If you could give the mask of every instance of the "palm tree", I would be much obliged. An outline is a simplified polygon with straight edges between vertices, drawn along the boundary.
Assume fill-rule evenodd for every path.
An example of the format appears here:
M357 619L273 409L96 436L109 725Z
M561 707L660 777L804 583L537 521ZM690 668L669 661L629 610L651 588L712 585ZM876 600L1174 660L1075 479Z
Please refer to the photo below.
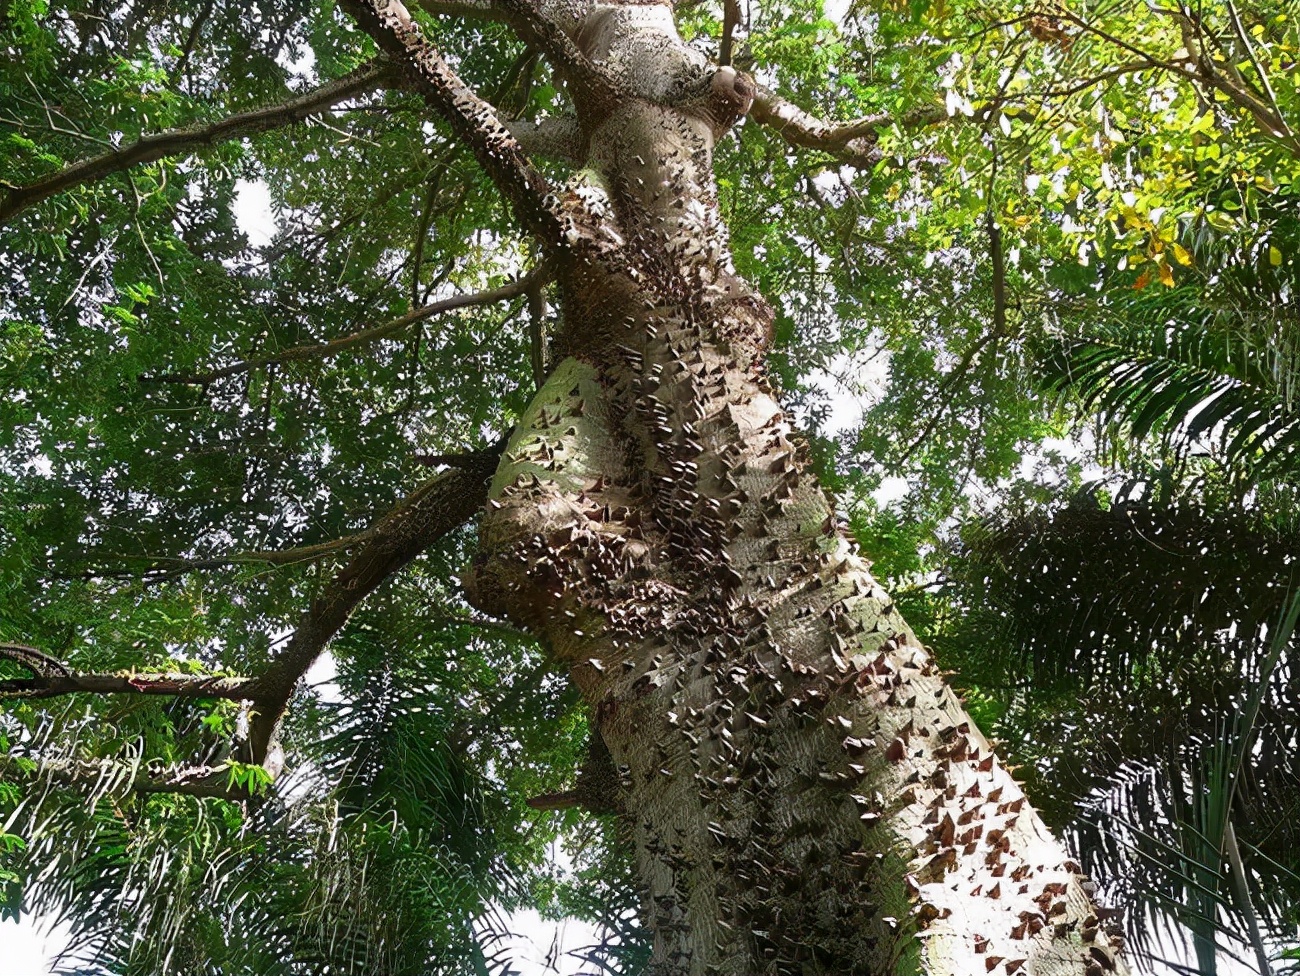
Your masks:
M1189 934L1201 973L1216 973L1216 953L1227 953L1269 973L1269 952L1294 955L1300 893L1300 760L1300 683L1297 679L1295 572L1300 549L1295 502L1300 483L1300 315L1300 267L1294 259L1300 224L1292 212L1273 212L1253 244L1225 253L1200 227L1186 241L1198 264L1187 281L1174 289L1106 290L1104 301L1075 306L1077 329L1048 343L1040 361L1044 384L1097 426L1098 455L1132 474L1078 488L1072 498L1045 502L1011 498L994 514L966 525L945 560L947 585L935 640L941 659L963 671L973 701L1019 751L1038 805L1070 833L1088 869L1127 913L1126 930L1139 958L1158 959L1172 918Z

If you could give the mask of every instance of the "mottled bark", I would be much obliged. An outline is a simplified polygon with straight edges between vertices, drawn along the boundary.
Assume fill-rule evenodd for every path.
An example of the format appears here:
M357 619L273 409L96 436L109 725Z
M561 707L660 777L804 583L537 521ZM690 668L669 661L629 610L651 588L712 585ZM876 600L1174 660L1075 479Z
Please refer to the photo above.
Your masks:
M618 810L635 850L657 973L978 973L1097 974L1122 970L1070 863L843 534L763 370L773 311L733 272L712 178L713 143L749 108L756 88L745 74L713 67L678 38L669 5L552 4L542 9L508 0L505 18L555 60L570 57L541 20L561 28L582 54L559 72L582 82L571 90L585 159L563 193L544 202L561 233L538 233L556 275L564 321L555 342L563 357L524 415L497 470L467 590L474 604L537 632L589 701L604 775L589 761L575 789L537 802ZM361 21L397 57L411 38L391 1ZM480 140L497 167L520 150L491 119ZM539 205L519 198L522 162L499 182L525 216ZM482 108L470 106L459 130L471 139ZM444 112L460 109L430 88L429 102ZM421 43L411 57L437 58Z

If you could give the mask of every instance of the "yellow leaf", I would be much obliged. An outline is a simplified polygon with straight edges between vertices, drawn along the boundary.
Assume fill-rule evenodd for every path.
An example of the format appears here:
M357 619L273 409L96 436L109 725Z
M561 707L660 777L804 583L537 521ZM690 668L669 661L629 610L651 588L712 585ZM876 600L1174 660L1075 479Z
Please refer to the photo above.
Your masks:
M1174 287L1174 279L1172 269L1170 266L1162 261L1158 266L1159 272L1159 276L1161 283L1168 287Z
M1173 241L1171 248L1176 261L1185 266L1190 266L1192 263L1192 255L1180 244Z
M1270 245L1269 250L1269 260L1271 265L1275 267L1282 265L1282 254L1279 248L1274 245Z

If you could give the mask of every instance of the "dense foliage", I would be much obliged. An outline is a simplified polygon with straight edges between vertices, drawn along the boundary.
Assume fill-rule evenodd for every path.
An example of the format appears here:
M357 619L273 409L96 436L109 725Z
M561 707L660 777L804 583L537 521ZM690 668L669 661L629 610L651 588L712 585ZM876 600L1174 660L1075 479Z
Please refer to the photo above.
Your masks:
M1295 589L1300 246L1300 42L1294 13L1278 1L1169 8L1124 1L1080 7L881 0L827 11L816 0L742 10L735 60L773 90L830 120L875 119L854 152L799 148L750 119L718 148L719 185L739 268L779 309L775 365L843 512L915 628L959 674L973 711L1023 764L1033 797L1125 907L1139 951L1173 918L1192 933L1191 971L1213 972L1215 951L1294 953L1297 916L1297 664L1281 622ZM428 477L425 459L488 446L509 430L535 387L549 328L544 284L511 289L535 258L466 149L400 84L334 4L7 0L0 12L0 582L0 640L35 646L79 672L254 675L287 639L374 522ZM530 904L607 923L615 933L590 959L633 972L640 951L618 838L591 818L528 809L525 799L563 787L582 758L586 717L527 637L466 608L455 580L473 545L469 527L449 535L371 595L330 647L329 669L294 694L278 781L230 751L250 717L222 699L100 696L4 700L0 708L0 878L5 913L67 918L98 971L131 973L486 972L509 964L494 948L513 909ZM545 63L501 27L445 16L426 25L463 77L508 115L532 119L561 100ZM238 797L214 799L140 786L194 764L221 771ZM202 127L260 112L340 80L356 86L333 101L217 134ZM722 5L678 3L682 30L712 54L723 31ZM112 155L155 132L191 128L208 134L130 166ZM22 196L77 161L109 154L108 164L47 194ZM402 319L432 302L504 286L502 300ZM1234 823L1250 891L1235 888L1218 836ZM566 876L548 856L562 836L578 865Z

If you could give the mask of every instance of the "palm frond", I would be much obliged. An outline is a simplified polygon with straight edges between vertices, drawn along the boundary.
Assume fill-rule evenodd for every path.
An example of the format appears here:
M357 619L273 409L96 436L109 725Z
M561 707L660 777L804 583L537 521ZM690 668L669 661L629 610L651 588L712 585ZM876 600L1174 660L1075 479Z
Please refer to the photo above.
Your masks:
M1212 309L1200 304L1205 298L1199 289L1183 288L1156 301L1137 299L1113 310L1114 321L1082 338L1062 339L1043 361L1044 379L1056 393L1073 393L1083 412L1095 413L1126 438L1139 441L1155 436L1165 450L1184 453L1203 445L1218 452L1225 462L1249 481L1296 471L1300 442L1300 418L1293 395L1300 369L1294 338L1299 324L1279 307L1277 329L1261 330L1223 321L1246 313L1239 309Z
M1300 317L1295 300L1300 293L1300 271L1293 262L1275 265L1260 252L1218 254L1203 246L1198 249L1199 270L1178 287L1168 290L1151 287L1135 292L1108 288L1096 302L1083 301L1069 318L1076 324L1047 343L1040 353L1041 380L1049 390L1072 400L1080 414L1101 419L1111 448L1119 451L1152 439L1164 453L1182 456L1194 451L1212 451L1237 478L1248 483L1295 475L1300 467ZM1269 233L1272 247L1293 251L1300 242L1300 223L1293 212L1274 212Z
M80 958L93 950L105 972L127 975L300 976L325 972L460 973L491 960L474 923L495 899L518 900L499 828L502 787L484 769L489 756L467 748L465 691L427 680L416 685L391 680L395 668L419 668L409 645L404 658L377 614L363 614L339 644L341 679L350 692L340 701L303 702L304 728L291 723L284 740L293 774L269 795L244 806L195 798L134 795L132 764L119 761L87 791L48 777L20 794L0 797L0 814L27 847L6 854L2 865L21 881L12 891L13 909L71 923L80 949L64 960L65 972L86 972ZM82 761L103 751L103 724L92 710L78 722L61 713L37 728L12 720L12 748L56 765L59 758ZM150 754L144 734L124 745L114 732L113 753L137 756L136 767ZM539 675L528 671L510 679L524 697ZM482 651L511 668L504 648L483 646Z

